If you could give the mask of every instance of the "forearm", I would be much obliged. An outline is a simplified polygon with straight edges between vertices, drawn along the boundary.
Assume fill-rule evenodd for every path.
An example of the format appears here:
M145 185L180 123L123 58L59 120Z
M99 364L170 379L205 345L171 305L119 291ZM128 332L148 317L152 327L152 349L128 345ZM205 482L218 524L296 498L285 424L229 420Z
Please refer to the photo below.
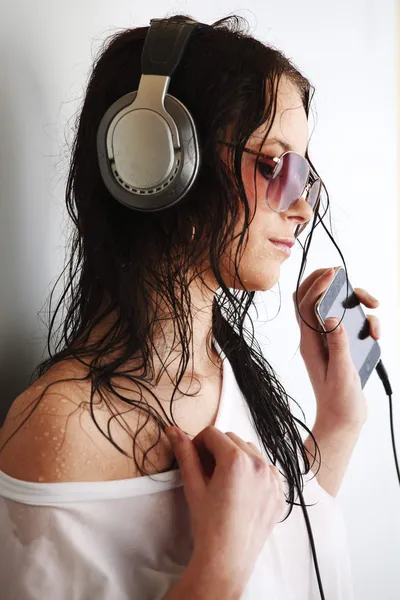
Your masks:
M233 577L228 579L223 577L220 572L214 572L210 565L198 564L194 561L191 561L179 580L168 592L163 600L201 600L219 600L222 598L225 600L240 600L244 591L245 582L235 582Z
M321 457L321 464L316 478L320 486L324 488L331 496L335 497L338 492L355 446L362 430L362 426L343 425L333 426L327 421L317 418L312 431L320 449ZM314 461L313 457L316 453L314 441L309 435L305 440L304 445L309 454L310 464ZM312 467L312 470L315 474L319 466L317 454L317 459Z

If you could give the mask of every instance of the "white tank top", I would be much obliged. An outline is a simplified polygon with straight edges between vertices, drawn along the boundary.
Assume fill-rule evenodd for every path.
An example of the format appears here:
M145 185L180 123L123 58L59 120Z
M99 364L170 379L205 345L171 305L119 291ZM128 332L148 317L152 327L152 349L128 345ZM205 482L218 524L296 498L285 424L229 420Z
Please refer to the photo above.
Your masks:
M35 483L18 480L0 472L0 597L4 600L160 600L179 578L189 563L193 547L189 514L179 470L131 479L102 482ZM260 553L241 600L319 600L320 596L307 531L301 506L294 506L291 515L283 522L277 524ZM306 504L316 504L307 508L312 528L326 600L354 600L354 593L344 520L338 502L320 487L314 475L310 473L305 478L304 497ZM223 360L223 382L218 414L214 425L223 432L233 431L246 441L251 441L265 454L256 434L248 406L238 386L230 363L221 352Z

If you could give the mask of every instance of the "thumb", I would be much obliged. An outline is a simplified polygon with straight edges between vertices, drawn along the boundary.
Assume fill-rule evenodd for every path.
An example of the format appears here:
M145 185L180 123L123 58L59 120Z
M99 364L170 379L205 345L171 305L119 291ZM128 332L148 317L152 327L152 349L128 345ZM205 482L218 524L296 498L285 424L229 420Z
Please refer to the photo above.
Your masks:
M179 428L170 426L165 429L165 433L170 443L178 463L184 485L184 491L188 504L191 507L202 498L206 486L206 482L202 470L200 458L194 445L185 433Z
M328 333L326 333L326 338L329 355L329 362L334 361L334 363L342 362L343 360L347 360L349 356L349 344L346 331L342 323L337 327L336 327L339 322L338 318L329 318L325 320L325 327Z

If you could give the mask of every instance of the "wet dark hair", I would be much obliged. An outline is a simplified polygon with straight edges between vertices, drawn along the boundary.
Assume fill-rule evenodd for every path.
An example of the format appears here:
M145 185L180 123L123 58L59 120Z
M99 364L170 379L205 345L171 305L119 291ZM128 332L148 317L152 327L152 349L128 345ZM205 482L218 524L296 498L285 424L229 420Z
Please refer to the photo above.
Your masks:
M67 279L63 293L50 320L47 344L48 357L36 367L33 377L37 379L57 363L73 358L89 368L87 375L79 380L91 382L90 411L96 423L93 404L96 392L110 408L110 392L126 404L127 408L136 407L157 423L159 433L173 422L166 413L160 414L143 399L142 389L151 393L154 374L152 355L162 319L158 311L160 305L167 308L182 355L170 406L189 361L192 318L188 287L194 277L202 277L204 260L210 265L220 288L214 298L212 328L208 340L213 336L230 362L239 386L247 401L256 431L273 463L278 463L289 484L288 502L293 505L295 485L311 467L296 422L305 428L312 437L319 455L319 449L311 431L291 413L288 396L273 369L264 357L252 331L245 326L256 292L246 290L238 275L238 266L247 242L250 212L241 175L242 151L251 134L264 123L272 124L276 112L277 88L282 77L287 77L297 88L308 118L314 89L309 82L282 52L255 39L246 32L245 20L237 16L229 16L195 32L190 39L182 59L171 80L169 93L181 100L192 114L198 131L202 161L197 181L184 200L168 210L157 213L141 213L125 207L110 196L101 179L96 150L96 133L103 114L116 99L138 88L141 72L141 54L148 26L125 30L110 37L94 63L77 123L66 190L66 205L73 224L69 261L64 269ZM244 213L244 223L234 260L234 276L243 288L238 290L226 286L220 270L221 258L232 243L238 213ZM232 124L232 173L222 161L218 144ZM138 399L127 398L112 384L118 369L118 379L123 375L137 388ZM102 338L88 338L104 318L116 314L115 322ZM113 439L109 428L106 432L97 424L99 429L121 453L127 454ZM123 367L134 357L138 366L124 371ZM66 313L57 329L56 320L64 307ZM137 461L133 451L136 466L142 475L148 474ZM176 466L175 458L165 471ZM137 432L131 432L134 447ZM62 273L51 294L50 303ZM110 409L110 421L116 417ZM312 171L316 172L306 152Z

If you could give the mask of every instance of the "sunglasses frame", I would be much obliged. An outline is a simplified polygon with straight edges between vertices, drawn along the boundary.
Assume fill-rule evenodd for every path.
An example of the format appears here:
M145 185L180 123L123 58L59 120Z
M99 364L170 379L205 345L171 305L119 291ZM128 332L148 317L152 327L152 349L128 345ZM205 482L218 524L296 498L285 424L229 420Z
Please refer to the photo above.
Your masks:
M304 157L293 151L285 151L280 157L265 154L245 147L243 151L253 155L271 160L276 163L274 170L271 176L271 180L274 176L275 170L283 159L285 155L290 153L297 154L307 163L308 171L307 182L310 177L311 171L310 166ZM319 188L318 195L313 208L314 213L318 210L322 183L321 179L318 176L314 181L306 183L299 198L302 199L306 191L304 199L307 201L310 192L313 186L317 183L319 183ZM298 225L295 231L295 237L297 238L300 234L308 225L309 221L307 223L302 225ZM218 143L232 147L237 147L237 145L228 142L220 141ZM274 211L277 212L287 212L285 211ZM268 203L268 196L266 196L267 201ZM272 210L275 210L271 207Z

